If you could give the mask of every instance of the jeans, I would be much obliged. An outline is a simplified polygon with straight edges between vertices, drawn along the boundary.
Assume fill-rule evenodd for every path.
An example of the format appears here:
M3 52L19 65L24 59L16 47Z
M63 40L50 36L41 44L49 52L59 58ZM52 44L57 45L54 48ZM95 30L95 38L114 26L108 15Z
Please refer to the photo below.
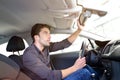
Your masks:
M96 78L93 79L91 75L93 73L95 73L96 76L97 74L91 67L87 65L88 66L83 67L85 68L80 69L66 77L66 78L63 79L66 80L99 80Z

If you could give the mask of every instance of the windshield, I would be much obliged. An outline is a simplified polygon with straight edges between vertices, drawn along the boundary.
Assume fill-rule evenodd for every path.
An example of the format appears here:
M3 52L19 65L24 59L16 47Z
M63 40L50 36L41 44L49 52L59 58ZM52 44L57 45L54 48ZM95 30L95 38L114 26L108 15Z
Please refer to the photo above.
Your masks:
M101 17L97 15L93 14L92 13L91 17L86 20L85 25L84 31L90 33L98 35L103 37L104 40L119 39L120 37L120 30L119 32L120 28L120 23L119 25L120 19L120 1L118 0L78 0L78 4L81 5L85 6L84 7L100 10L107 11L107 14L106 15Z

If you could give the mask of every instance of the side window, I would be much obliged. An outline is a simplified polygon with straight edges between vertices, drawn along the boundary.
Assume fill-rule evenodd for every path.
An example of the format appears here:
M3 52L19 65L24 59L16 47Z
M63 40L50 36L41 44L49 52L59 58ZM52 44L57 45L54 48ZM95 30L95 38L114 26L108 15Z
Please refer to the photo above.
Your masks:
M2 54L6 56L12 55L14 53L10 52L7 52L6 49L8 42L5 43L0 45L0 50L1 48L0 54ZM29 47L28 46L28 43L23 39L25 44L25 48ZM23 49L22 51L20 51L21 56L22 55L24 51ZM16 53L15 51L14 54L18 55L17 51Z
M57 51L49 53L52 54L56 54L68 52L79 51L81 47L83 41L84 41L88 44L89 44L89 40L88 42L87 38L82 37L78 37L71 46L62 50ZM68 37L69 36L71 35L69 34L52 34L51 37L51 41L53 42L60 41ZM91 47L90 45L89 48ZM57 37L57 38L56 39L56 37Z

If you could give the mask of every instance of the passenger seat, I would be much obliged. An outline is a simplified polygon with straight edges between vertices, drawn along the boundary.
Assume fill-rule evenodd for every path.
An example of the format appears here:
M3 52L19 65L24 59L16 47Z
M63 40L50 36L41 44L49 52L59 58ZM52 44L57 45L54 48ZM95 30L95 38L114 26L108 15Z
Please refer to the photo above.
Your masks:
M13 36L9 39L6 50L9 52L13 52L13 54L8 57L10 58L16 62L20 67L21 69L23 67L22 62L22 54L21 56L20 51L25 49L25 45L23 39L21 37L17 36ZM18 52L18 55L14 54L14 52Z
M10 55L9 58L10 58L16 62L20 67L20 70L27 75L33 80L44 80L42 79L37 75L25 67L23 66L22 57L22 56L19 52L20 51L25 49L25 45L23 39L21 37L17 36L13 36L13 38L12 36L8 42L8 44L6 50L10 52L13 52L13 55ZM15 55L14 52L18 52L18 53L18 55ZM21 78L21 80L22 80L22 79Z

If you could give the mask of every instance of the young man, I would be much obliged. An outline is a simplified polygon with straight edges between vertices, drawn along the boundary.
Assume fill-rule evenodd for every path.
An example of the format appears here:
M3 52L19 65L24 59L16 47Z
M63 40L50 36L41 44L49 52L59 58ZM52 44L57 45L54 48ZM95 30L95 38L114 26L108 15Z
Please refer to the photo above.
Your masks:
M78 29L66 39L60 42L58 42L54 43L50 42L51 35L50 37L50 29L49 25L45 24L35 24L32 28L31 32L31 36L33 40L33 42L25 51L23 55L23 62L24 66L30 70L35 73L43 79L50 80L63 80L61 79L66 80L91 80L91 73L85 68L84 67L86 66L86 62L85 57L81 58L78 58L74 64L74 65L66 69L58 70L52 70L50 67L50 59L49 52L55 51L66 48L67 47L71 45L77 37L81 31L83 27L84 26L81 26L78 22Z

